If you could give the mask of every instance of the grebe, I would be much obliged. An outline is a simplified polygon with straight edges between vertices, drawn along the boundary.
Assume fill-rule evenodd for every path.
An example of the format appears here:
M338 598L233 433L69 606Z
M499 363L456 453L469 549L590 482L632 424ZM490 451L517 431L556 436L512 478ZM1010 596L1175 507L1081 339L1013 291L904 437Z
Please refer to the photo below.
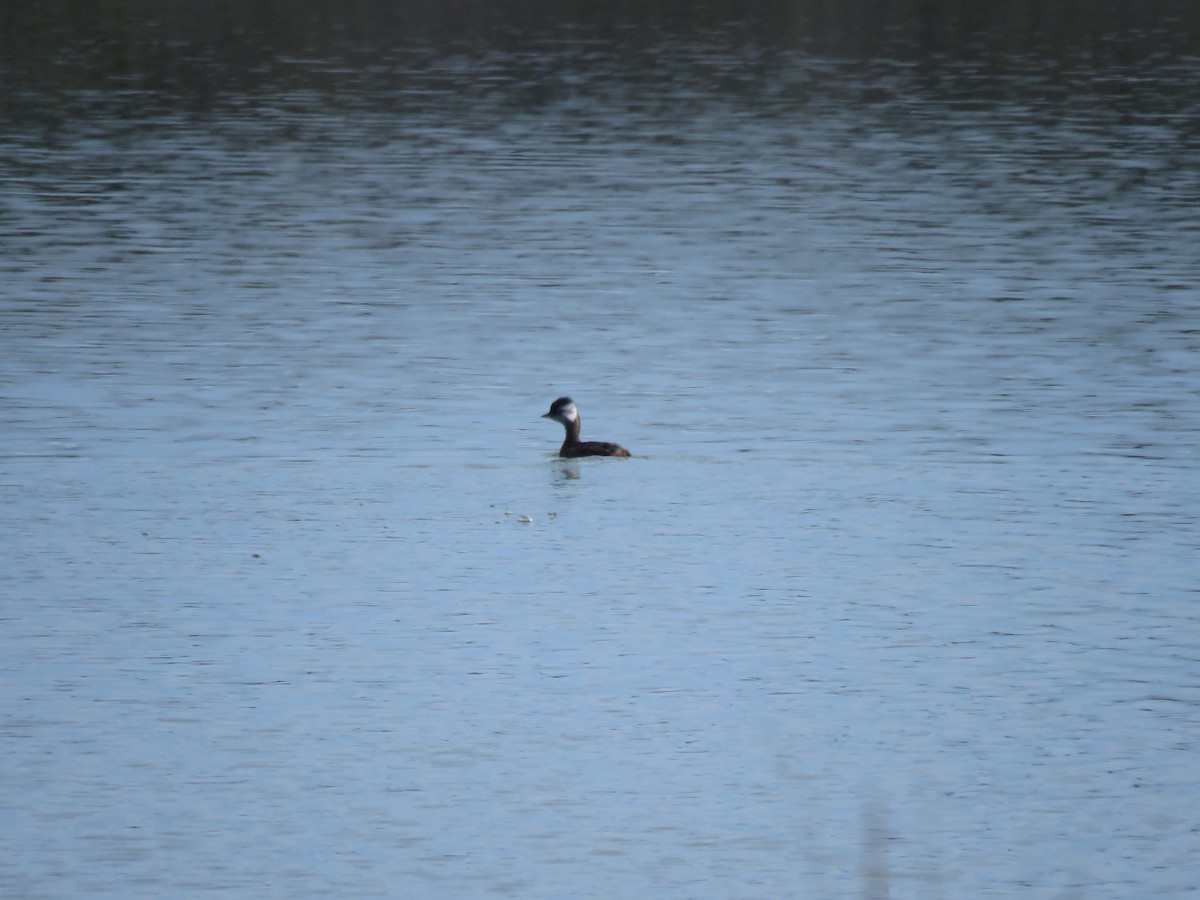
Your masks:
M581 419L574 403L569 397L560 397L553 402L548 413L544 414L542 418L550 418L562 424L565 430L565 438L558 455L569 458L591 456L629 457L630 453L618 444L598 441L581 441L579 437L581 428Z

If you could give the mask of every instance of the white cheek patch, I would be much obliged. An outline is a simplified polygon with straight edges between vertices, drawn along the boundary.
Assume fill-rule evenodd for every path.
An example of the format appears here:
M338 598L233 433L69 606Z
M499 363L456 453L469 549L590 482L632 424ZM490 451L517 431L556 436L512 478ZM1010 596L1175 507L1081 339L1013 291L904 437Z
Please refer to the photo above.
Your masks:
M577 421L578 417L577 409L573 403L564 407L559 413L562 417L571 422Z

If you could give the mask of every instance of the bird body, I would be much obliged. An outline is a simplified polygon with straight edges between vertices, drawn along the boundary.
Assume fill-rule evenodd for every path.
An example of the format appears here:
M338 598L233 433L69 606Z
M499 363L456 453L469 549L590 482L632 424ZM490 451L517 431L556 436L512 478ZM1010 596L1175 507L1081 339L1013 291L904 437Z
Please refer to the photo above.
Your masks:
M559 452L559 457L570 458L596 456L630 457L629 451L615 443L580 440L581 418L575 405L571 398L563 396L555 400L547 413L541 417L556 420L563 425L565 430L565 438Z

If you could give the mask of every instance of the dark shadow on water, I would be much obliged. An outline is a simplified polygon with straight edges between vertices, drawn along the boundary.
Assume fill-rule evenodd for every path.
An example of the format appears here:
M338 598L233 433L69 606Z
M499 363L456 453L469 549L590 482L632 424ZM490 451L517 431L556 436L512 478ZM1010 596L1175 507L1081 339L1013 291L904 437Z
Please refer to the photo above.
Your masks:
M1004 73L1008 61L1019 58L1051 74L1063 64L1103 70L1110 66L1169 67L1195 53L1200 33L1200 4L1179 1L1082 4L977 3L972 0L835 4L814 0L780 0L751 4L718 3L562 4L557 2L425 3L366 0L348 5L299 0L252 2L163 3L140 0L103 4L53 0L12 4L0 14L0 73L13 88L0 97L0 117L54 119L54 107L80 92L99 93L126 104L134 116L172 107L199 113L233 103L256 102L263 92L312 91L311 102L344 101L367 94L393 97L422 90L447 75L474 73L472 91L486 98L507 80L537 87L522 96L535 103L569 94L580 72L602 67L613 82L651 87L665 80L697 80L710 89L737 94L747 89L746 73L786 63L795 53L834 60L914 62L929 69L966 64Z

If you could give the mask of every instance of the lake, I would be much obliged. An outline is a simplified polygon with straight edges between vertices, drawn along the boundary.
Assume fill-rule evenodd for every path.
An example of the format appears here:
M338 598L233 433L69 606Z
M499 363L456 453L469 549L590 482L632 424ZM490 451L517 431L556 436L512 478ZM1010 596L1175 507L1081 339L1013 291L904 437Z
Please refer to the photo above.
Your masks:
M880 898L1193 896L1200 885L1197 759L1200 639L1200 55L1159 48L1151 31L1063 47L941 52L886 35L877 46L775 39L745 24L625 29L578 24L396 36L379 16L320 38L312 21L251 55L261 21L194 45L157 19L100 39L82 22L27 24L35 48L67 36L59 57L13 70L0 161L0 798L0 893L9 896ZM561 426L539 417L564 393L580 406L584 439L620 441L633 458L558 460Z

